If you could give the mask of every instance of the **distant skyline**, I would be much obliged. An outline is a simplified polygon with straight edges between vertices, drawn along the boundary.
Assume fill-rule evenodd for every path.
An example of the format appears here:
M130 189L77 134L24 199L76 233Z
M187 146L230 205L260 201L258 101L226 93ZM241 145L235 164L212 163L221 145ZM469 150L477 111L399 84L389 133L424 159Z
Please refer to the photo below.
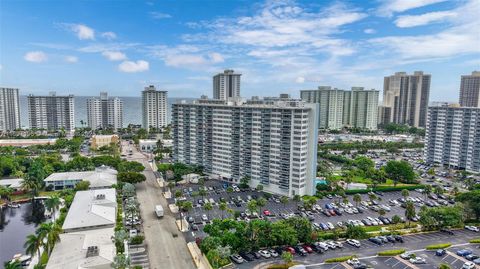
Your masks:
M0 86L21 88L20 95L41 94L56 91L58 95L96 96L102 91L107 91L110 96L140 96L144 87L151 84L159 89L169 91L169 97L198 97L203 94L212 97L212 76L228 68L242 74L241 96L248 97L253 95L268 96L286 93L299 98L299 90L314 89L323 84L349 90L353 85L383 91L383 77L401 71L411 73L418 69L432 75L430 101L445 101L458 102L461 76L480 69L480 0L444 1L440 0L330 1L249 1L245 0L225 1L112 1L30 1L1 0L0 5Z

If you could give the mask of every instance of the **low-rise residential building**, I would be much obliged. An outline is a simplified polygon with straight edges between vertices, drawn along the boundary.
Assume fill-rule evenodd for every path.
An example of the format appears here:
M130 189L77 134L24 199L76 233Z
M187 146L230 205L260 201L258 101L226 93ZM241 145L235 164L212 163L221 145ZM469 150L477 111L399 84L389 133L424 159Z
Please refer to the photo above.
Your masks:
M26 147L36 145L54 145L57 139L0 139L0 146L7 146L22 147Z
M22 189L23 179L19 178L14 178L10 179L0 179L0 186L7 187L13 189L13 191L18 191Z
M90 143L92 148L94 149L98 149L104 146L110 146L113 142L113 144L117 144L119 142L119 138L118 135L93 135Z
M90 181L90 189L110 188L112 185L117 183L117 171L113 169L106 166L102 166L97 168L93 171L66 172L57 173L53 173L44 180L46 187L53 186L52 188L55 190L74 188L76 184L82 181Z
M116 221L117 204L116 197L116 190L112 188L108 189L102 189L82 191L77 191L64 222L62 227L63 231L67 233L89 230L109 228L114 228Z
M157 147L157 140L149 139L140 139L139 142L139 149L144 152L153 152Z

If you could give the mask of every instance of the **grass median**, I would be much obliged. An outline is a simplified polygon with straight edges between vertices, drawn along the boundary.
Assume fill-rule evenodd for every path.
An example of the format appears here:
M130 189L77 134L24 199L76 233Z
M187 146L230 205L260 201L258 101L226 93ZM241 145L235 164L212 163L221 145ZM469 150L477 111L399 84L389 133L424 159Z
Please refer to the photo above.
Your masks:
M405 251L405 249L394 249L392 250L388 250L377 253L378 256L396 256L404 253Z
M344 262L353 258L355 258L355 256L341 256L343 257L330 258L325 260L324 262L327 263L337 263Z
M436 244L430 245L426 247L426 250L433 250L444 249L449 247L453 244L449 243L444 243L440 244Z
M480 238L475 238L477 239L473 239L469 241L469 243L476 244L480 244Z

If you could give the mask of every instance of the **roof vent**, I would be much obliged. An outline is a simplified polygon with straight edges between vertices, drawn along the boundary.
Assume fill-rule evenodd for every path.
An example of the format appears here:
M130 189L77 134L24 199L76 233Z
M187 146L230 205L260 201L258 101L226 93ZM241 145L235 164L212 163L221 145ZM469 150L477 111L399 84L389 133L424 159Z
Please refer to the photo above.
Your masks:
M97 200L101 200L105 199L105 194L97 194L96 197Z
M98 256L99 255L99 251L98 246L89 246L87 249L86 257L89 258L87 257L91 257Z

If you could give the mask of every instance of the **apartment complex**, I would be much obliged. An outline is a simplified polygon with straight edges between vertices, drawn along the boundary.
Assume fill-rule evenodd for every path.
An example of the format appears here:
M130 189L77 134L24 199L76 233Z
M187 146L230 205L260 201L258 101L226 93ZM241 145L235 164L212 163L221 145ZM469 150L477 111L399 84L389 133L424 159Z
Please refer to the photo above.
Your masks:
M460 96L459 100L460 106L465 107L480 107L480 71L473 71L471 75L465 75L461 76Z
M58 130L63 128L67 131L73 131L75 127L74 114L74 95L62 96L56 96L55 92L51 92L49 96L40 96L28 95L28 111L30 128L50 130Z
M314 90L301 90L301 99L306 102L319 104L319 129L325 129L336 130L348 127L373 130L377 130L378 108L378 101L379 91L373 90L366 90L362 87L352 87L351 91L334 88L333 89L329 86L321 86Z
M425 141L424 156L426 162L431 163L436 163L459 169L463 169L473 172L480 172L480 108L466 107L440 106L435 107L429 107Z
M93 129L105 129L110 128L116 130L122 128L123 124L123 102L120 98L116 97L110 97L109 99L107 92L101 92L99 97L92 97L87 100L87 114L88 126Z
M0 132L12 131L20 128L20 116L19 95L19 89L13 88L0 88Z
M393 75L384 78L383 101L382 109L389 110L379 113L384 116L388 114L389 118L383 117L379 117L382 121L381 124L395 123L398 124L404 124L415 127L420 127L424 128L426 125L427 113L430 89L431 75L425 74L421 71L415 71L413 75L409 75L404 72L398 72Z
M167 117L167 91L159 91L151 84L142 91L142 104L143 122L142 127L148 130L151 128L162 128L168 125Z
M217 99L226 100L229 98L240 97L240 82L241 74L233 72L235 70L224 70L224 72L218 74L213 77L213 99Z
M237 183L244 177L250 177L250 186L255 187L260 184L264 186L264 191L287 196L314 194L315 190L313 183L316 173L316 166L318 123L317 105L288 98L253 98L247 101L237 99L228 101L203 99L197 100L192 103L181 102L173 105L172 121L173 125L173 153L175 161L196 165L201 165L206 173L221 180Z

